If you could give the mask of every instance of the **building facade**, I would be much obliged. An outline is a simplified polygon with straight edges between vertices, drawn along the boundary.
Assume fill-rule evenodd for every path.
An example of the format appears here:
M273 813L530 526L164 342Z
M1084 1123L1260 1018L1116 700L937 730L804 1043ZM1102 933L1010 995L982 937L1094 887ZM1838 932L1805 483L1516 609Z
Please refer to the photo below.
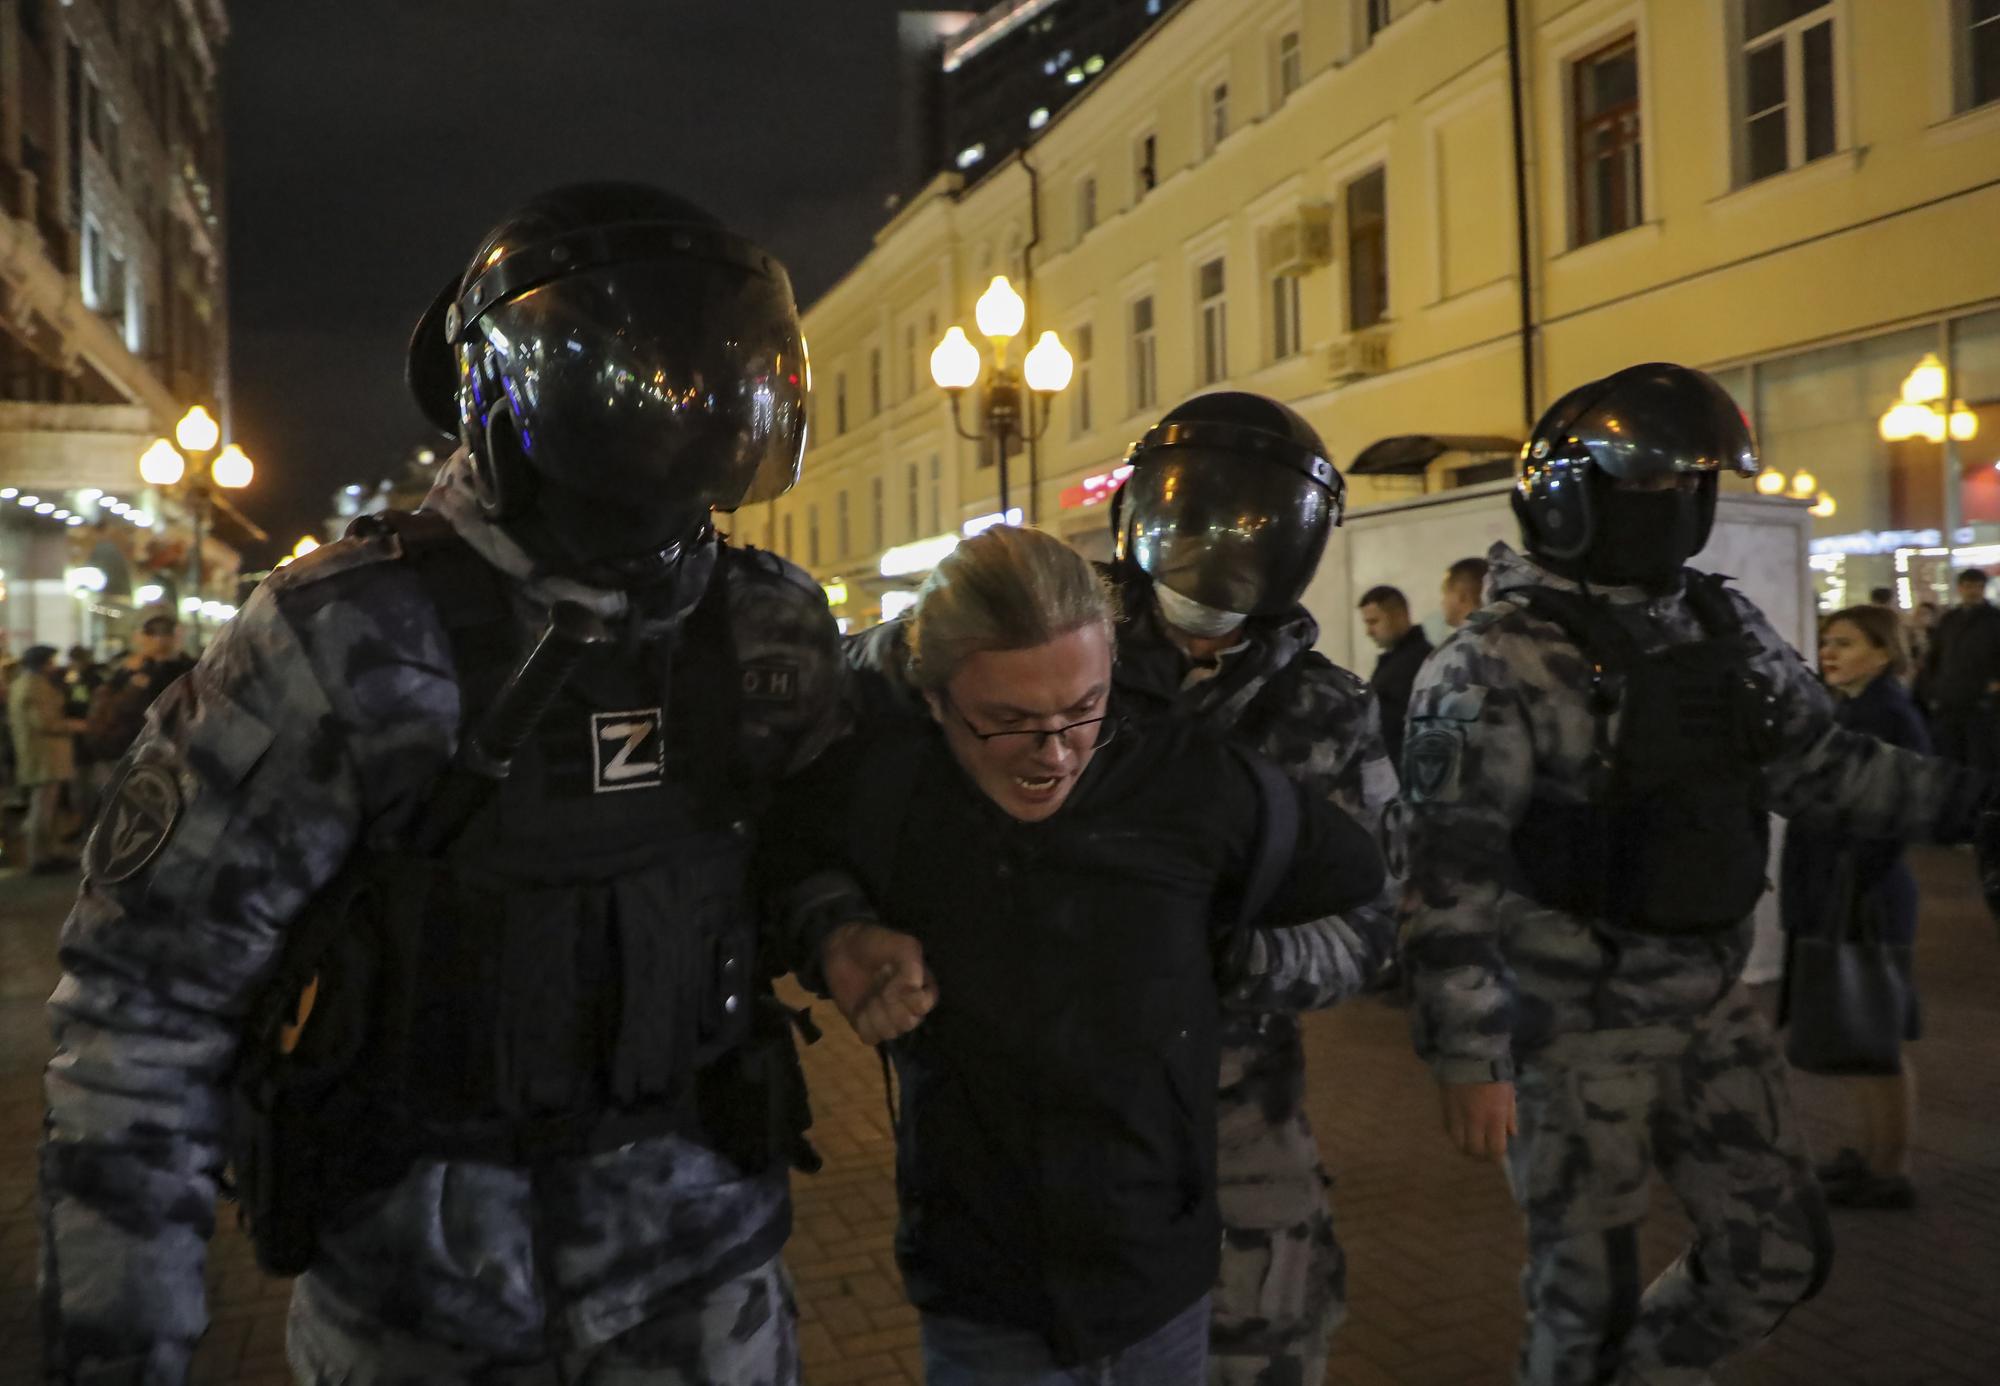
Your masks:
M229 27L221 0L0 0L0 573L0 644L107 642L126 633L134 609L156 601L195 602L233 591L236 556L226 542L204 535L201 592L191 591L193 529L170 498L143 493L136 458L195 403L227 420L224 175L217 74Z
M962 439L925 366L931 348L1000 272L1027 294L1031 336L1056 328L1078 365L1038 444L1011 460L1009 504L1089 550L1108 548L1106 498L1124 450L1164 409L1200 390L1241 387L1287 400L1321 429L1361 506L1492 476L1542 408L1574 385L1637 361L1672 359L1715 371L1752 417L1776 483L1812 504L1823 599L1901 581L1906 602L1924 596L1948 563L2000 558L2000 263L1981 249L2000 208L2000 18L1991 4L1955 0L1185 0L1048 122L1028 149L972 184L948 169L879 232L873 251L808 312L817 415L802 485L737 528L799 561L846 596L836 612L858 626L897 606L941 543L999 508L993 449Z

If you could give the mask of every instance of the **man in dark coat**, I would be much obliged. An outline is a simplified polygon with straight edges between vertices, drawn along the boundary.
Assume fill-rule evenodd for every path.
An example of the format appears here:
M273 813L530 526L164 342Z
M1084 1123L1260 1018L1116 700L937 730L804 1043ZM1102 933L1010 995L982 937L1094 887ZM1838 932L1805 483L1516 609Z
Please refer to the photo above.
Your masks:
M1958 605L1943 615L1932 637L1921 682L1921 699L1930 714L1938 752L1961 764L1992 770L1995 759L1994 694L2000 690L2000 610L1986 600L1988 575L1978 568L1961 570L1957 579Z
M1432 647L1422 627L1412 621L1406 597L1395 587L1380 584L1365 593L1359 604L1366 632L1382 651L1369 685L1380 705L1383 736L1392 762L1400 765L1406 712L1415 680Z

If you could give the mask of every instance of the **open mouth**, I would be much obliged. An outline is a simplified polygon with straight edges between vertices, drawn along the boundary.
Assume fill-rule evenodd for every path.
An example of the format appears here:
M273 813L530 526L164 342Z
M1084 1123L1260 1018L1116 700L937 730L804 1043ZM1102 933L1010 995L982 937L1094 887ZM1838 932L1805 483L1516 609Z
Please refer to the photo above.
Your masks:
M1014 782L1018 788L1031 795L1045 794L1053 790L1061 780L1059 776L1050 776L1035 778L1014 776Z

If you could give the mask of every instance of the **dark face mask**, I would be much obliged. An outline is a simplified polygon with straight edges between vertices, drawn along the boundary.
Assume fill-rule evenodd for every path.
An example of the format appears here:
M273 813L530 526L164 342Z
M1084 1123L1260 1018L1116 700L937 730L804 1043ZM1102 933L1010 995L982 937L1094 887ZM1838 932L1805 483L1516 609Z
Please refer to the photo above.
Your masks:
M1595 495L1595 531L1590 551L1584 562L1585 575L1591 580L1612 585L1662 586L1671 583L1701 544L1701 498L1698 490L1633 491L1607 488Z

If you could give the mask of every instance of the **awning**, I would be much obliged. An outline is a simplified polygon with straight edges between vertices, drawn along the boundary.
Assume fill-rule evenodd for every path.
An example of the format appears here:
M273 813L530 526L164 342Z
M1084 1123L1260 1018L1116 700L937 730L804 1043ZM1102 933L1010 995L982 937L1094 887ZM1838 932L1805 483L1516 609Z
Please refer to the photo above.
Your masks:
M1521 445L1519 440L1501 436L1485 435L1400 435L1379 440L1361 451L1347 469L1350 475L1414 475L1423 473L1432 462L1446 453L1457 452L1479 455L1517 454Z

